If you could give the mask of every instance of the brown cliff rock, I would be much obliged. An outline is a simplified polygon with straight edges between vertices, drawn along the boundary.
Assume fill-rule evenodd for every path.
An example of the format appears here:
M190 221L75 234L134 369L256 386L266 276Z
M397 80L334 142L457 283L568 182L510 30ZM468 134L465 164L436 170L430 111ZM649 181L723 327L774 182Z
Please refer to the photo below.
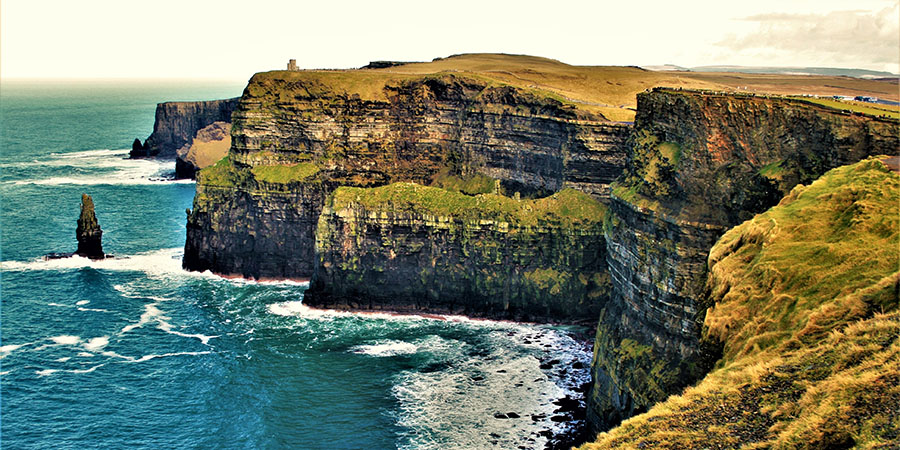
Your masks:
M187 178L194 179L197 171L215 163L226 156L231 145L231 124L227 122L217 121L197 131L191 142L181 147L176 153L176 178L181 179Z

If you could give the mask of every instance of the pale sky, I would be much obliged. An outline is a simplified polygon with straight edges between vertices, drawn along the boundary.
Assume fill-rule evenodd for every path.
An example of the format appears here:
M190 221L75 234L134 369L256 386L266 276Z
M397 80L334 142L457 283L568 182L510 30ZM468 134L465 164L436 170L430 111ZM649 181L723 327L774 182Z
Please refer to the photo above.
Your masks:
M273 0L235 1L156 0L151 2L90 0L3 0L0 6L0 78L215 78L246 81L254 72L283 68L289 58L296 58L301 68L357 68L372 60L427 60L459 53L496 52L543 56L578 65L657 65L669 63L684 66L719 65L846 67L900 72L900 0L828 0L676 1L606 0L584 1L527 1L454 0L445 2L374 0L277 1Z

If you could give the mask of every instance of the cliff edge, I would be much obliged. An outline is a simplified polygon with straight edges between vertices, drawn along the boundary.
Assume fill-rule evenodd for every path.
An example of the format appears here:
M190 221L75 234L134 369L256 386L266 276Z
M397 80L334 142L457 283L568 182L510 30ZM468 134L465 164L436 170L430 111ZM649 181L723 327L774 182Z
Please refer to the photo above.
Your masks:
M896 119L849 113L790 98L669 89L658 89L638 95L638 108L628 165L611 192L607 258L613 293L601 316L595 343L594 386L590 397L589 418L597 430L603 430L675 394L701 377L718 357L718 349L704 345L699 336L708 302L706 296L707 257L715 241L731 227L774 205L798 183L809 183L831 168L853 163L872 155L894 153L900 146L900 128Z

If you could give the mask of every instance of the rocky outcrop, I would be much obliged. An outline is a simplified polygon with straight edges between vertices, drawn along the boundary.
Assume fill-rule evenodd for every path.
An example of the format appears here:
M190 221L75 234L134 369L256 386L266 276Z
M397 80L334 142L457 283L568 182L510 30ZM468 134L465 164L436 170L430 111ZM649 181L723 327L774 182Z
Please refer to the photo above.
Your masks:
M231 142L231 124L227 122L217 121L197 131L191 142L181 147L176 153L176 161L175 170L177 179L195 178L196 172L217 162L227 155Z
M899 147L897 120L849 114L790 99L658 89L638 96L638 109L628 166L619 185L612 190L607 241L607 257L613 289L612 298L602 312L595 343L594 384L590 397L589 418L595 429L602 430L676 393L705 373L717 356L717 349L701 347L699 338L705 312L706 262L709 250L726 229L773 205L797 183L807 183L831 168L851 163L873 154L892 153Z
M75 254L79 256L86 257L92 259L104 259L106 256L102 248L102 231L97 220L94 209L94 204L92 199L88 194L83 194L82 198L80 215L77 221L76 233L76 237L78 244Z
M374 98L365 98L334 85L342 73L318 75L301 72L273 72L254 75L235 111L228 167L229 176L199 175L198 192L189 220L184 262L186 268L255 277L310 278L315 264L316 225L326 196L339 186L375 187L402 180L428 185L441 173L451 173L464 178L476 176L495 178L504 192L526 196L548 195L570 185L605 201L609 184L623 168L630 126L605 121L552 98L504 86L492 86L472 78L447 74L388 81ZM213 195L219 196L217 201L206 201Z
M372 189L341 187L329 197L319 219L316 241L318 263L312 285L304 297L304 304L334 308L404 311L426 311L525 321L593 323L609 294L602 223L606 208L585 194L569 189L541 200L517 200L495 194L483 194L475 197L405 182Z
M177 150L190 143L197 132L201 129L217 121L230 122L232 113L238 103L238 98L231 99L189 102L165 102L157 105L153 132L142 145L134 145L130 154L131 158L140 157L158 157L171 158L175 156Z

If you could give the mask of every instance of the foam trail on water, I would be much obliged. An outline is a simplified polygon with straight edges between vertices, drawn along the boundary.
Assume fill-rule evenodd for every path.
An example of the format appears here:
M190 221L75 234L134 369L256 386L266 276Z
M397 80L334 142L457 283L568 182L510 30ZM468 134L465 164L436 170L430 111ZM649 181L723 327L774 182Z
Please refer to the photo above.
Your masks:
M154 320L158 317L162 315L162 312L156 307L157 303L153 303L144 305L145 311L140 317L138 322L124 326L120 332L121 333L126 333L134 329L139 328L148 323Z
M159 278L175 276L192 276L196 273L184 271L181 266L181 256L184 248L168 248L126 256L97 260L76 256L65 258L45 260L39 259L28 261L0 261L0 269L8 271L33 271L37 270L52 271L74 270L88 267L100 270L145 272L150 277Z
M161 354L155 354L145 355L139 358L128 361L136 363L148 361L153 359L170 357L179 356L195 356L211 354L213 352L207 351L200 352L177 352Z
M89 171L93 169L100 169L101 173L88 173L78 176L61 176L21 180L11 182L18 185L32 184L37 185L143 185L167 183L176 183L191 184L194 180L173 180L162 175L173 172L174 168L172 161L153 159L127 159L129 150L91 150L87 151L48 155L43 159L26 162L0 164L0 168L67 167L81 171Z
M356 346L350 349L351 352L378 357L388 357L392 356L412 354L418 352L418 347L414 344L402 341L390 340L386 341L381 341L377 343L368 345L362 345Z

